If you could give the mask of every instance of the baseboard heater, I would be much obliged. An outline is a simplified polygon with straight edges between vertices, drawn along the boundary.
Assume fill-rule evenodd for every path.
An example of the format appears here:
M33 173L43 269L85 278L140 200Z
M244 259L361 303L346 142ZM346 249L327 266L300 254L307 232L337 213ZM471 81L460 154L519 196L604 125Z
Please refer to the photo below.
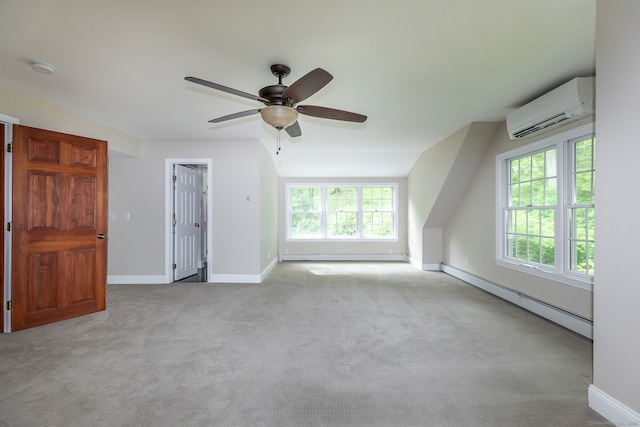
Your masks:
M443 272L450 275L512 303L551 321L577 333L589 339L593 339L593 321L565 310L522 293L492 282L452 266L445 264L441 264L440 269Z

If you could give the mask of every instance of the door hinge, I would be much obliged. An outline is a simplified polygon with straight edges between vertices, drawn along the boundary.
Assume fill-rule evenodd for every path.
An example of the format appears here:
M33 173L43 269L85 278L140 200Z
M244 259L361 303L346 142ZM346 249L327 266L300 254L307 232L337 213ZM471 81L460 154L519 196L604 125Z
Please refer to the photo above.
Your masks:
M12 153L13 151L13 145L12 143L8 143L6 147L6 151L9 153Z
M177 182L177 175L173 175L173 181L174 183Z
M177 265L175 262L172 266L172 267L174 270L177 269Z
M11 311L12 309L12 301L10 300L6 302L6 309L7 311Z
M12 224L11 222L7 222L6 226L6 230L9 232L13 231L12 230Z

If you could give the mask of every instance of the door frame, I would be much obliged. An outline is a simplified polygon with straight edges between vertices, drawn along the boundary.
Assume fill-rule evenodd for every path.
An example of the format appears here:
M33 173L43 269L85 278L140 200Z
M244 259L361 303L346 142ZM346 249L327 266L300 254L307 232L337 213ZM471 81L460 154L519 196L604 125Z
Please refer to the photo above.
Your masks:
M205 158L172 158L170 159L165 159L165 222L166 226L165 233L165 283L172 283L174 277L172 268L174 252L174 236L172 218L174 200L173 181L173 171L175 165L204 165L207 171L206 190L206 204L207 216L206 245L207 253L206 257L207 267L207 281L211 281L212 273L212 195L211 191L212 187L212 160Z
M4 147L0 148L4 151L4 188L0 189L3 193L4 224L2 224L4 239L3 256L4 254L3 273L4 283L2 295L2 306L0 310L3 317L3 332L7 333L11 331L11 311L5 309L7 305L7 301L11 300L12 291L11 282L11 272L12 266L11 249L12 245L11 232L7 231L6 223L11 222L12 218L12 156L7 154L7 144L12 143L13 139L13 124L19 124L19 119L2 114L0 114L0 120L4 125Z

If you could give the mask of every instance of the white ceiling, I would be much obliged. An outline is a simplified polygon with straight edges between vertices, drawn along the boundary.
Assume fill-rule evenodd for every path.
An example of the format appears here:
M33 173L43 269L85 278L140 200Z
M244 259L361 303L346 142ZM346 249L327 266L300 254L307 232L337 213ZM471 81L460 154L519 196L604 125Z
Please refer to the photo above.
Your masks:
M141 139L260 139L273 152L276 146L276 131L263 123L258 115L214 125L208 119L263 106L256 102L189 83L183 77L194 76L251 93L277 82L268 66L282 62L293 70L283 83L288 85L318 66L333 74L334 81L302 103L353 111L369 116L365 124L349 123L299 116L303 135L295 142L282 132L282 152L274 158L280 176L365 177L406 176L421 152L472 121L501 121L509 111L576 76L592 75L595 71L595 0L324 0L320 1L240 0L3 0L0 4L0 83L17 88ZM53 75L38 74L29 68L32 61L43 61L56 67Z

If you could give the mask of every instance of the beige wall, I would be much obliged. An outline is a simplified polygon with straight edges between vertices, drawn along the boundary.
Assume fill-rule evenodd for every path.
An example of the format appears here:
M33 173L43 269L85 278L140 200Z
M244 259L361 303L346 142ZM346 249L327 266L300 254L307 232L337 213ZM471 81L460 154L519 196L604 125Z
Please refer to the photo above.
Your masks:
M406 254L407 247L406 240L407 235L406 220L407 216L406 209L407 204L406 193L406 178L366 178L361 179L345 178L279 178L279 255L341 255L345 254L356 255L373 255ZM398 239L394 241L370 242L304 242L286 241L286 187L288 183L300 184L327 183L337 183L341 184L358 183L394 183L398 185Z
M408 196L408 243L410 261L419 268L428 269L439 269L439 265L443 260L443 227L456 209L457 205L474 173L487 146L492 142L499 124L495 122L474 122L464 127L425 151L416 162L407 178Z
M407 216L408 238L407 237L408 255L412 263L419 268L425 263L423 255L423 230L427 219L440 193L459 150L471 126L468 125L423 152L414 165L407 178L408 208ZM428 251L430 256L438 255L440 251Z
M597 147L597 213L596 217L597 265L594 298L594 387L636 412L636 422L640 420L640 343L638 332L640 327L640 286L638 276L638 243L634 232L640 205L637 189L640 153L638 126L640 91L640 57L637 52L640 39L640 2L633 0L610 0L597 2L596 48L597 54L596 99L597 123L596 127Z
M136 159L112 157L110 165L110 203L109 276L132 275L152 276L163 275L166 267L165 244L166 237L165 198L167 186L165 168L166 159L210 159L213 164L209 173L212 179L211 202L212 221L209 225L212 235L212 263L209 267L209 273L214 275L246 277L259 276L268 260L266 252L271 251L274 259L277 239L269 225L274 223L275 210L270 199L276 199L277 179L272 165L263 153L263 144L256 140L239 140L230 142L157 140L141 142L141 157Z
M0 113L18 119L22 125L98 139L107 141L110 155L139 156L139 141L135 138L82 116L76 114L43 100L4 85L0 84Z
M278 177L272 157L265 146L261 143L260 148L260 187L261 191L260 198L260 228L261 234L260 263L261 271L264 271L278 256Z

